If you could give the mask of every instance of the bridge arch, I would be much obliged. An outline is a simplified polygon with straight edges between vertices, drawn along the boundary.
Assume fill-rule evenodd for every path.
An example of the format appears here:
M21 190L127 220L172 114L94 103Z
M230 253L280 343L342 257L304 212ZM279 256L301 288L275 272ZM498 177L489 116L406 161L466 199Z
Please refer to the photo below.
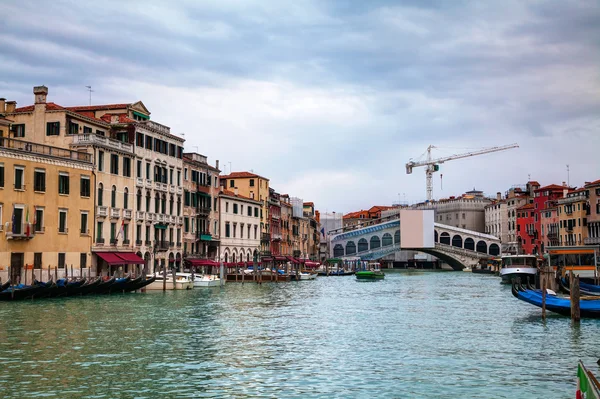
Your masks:
M499 244L492 243L489 247L489 254L492 255L496 256L500 254L500 249L498 245Z
M334 246L333 253L334 257L336 258L344 256L344 248L341 244L337 244Z
M400 230L396 230L394 234L394 244L399 244L400 242Z
M355 245L354 241L348 241L346 244L346 255L351 255L356 254L356 243Z
M361 252L368 251L368 243L366 239L365 238L361 238L358 242L358 252Z
M381 247L381 241L379 237L380 236L372 236L370 239L370 249L376 249Z
M382 238L382 246L388 246L393 245L393 239L391 234L387 233L385 233Z
M437 230L434 230L434 240L436 243L439 242L439 239Z
M450 245L450 234L447 232L442 232L440 236L440 243L443 244Z
M461 236L457 234L452 237L452 246L462 248L463 243L462 236Z
M470 250L473 251L475 250L475 244L473 239L469 237L464 240L464 249Z
M485 241L481 240L479 242L478 240L476 247L476 251L480 253L487 253L487 245Z

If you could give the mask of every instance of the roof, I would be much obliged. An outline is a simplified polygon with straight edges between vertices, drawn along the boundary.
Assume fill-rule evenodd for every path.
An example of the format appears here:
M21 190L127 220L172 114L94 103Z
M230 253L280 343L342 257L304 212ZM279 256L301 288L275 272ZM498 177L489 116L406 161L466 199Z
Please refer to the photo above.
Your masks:
M534 205L533 203L530 203L526 204L516 209L519 210L534 209Z
M536 181L528 181L527 184L540 186L540 183Z
M85 111L108 110L121 109L125 109L132 104L123 103L121 104L111 104L99 105L81 106L67 107L69 110L77 112Z
M220 195L223 195L231 197L238 198L251 201L258 203L260 203L260 201L239 194L239 192L236 196L235 192L228 190L224 189L224 190L220 192Z
M556 190L571 189L570 187L553 184L542 187L541 187L535 190L536 192L540 191L551 190Z
M376 212L390 209L394 209L393 208L392 206L373 206L367 211L372 212Z
M585 183L585 187L591 186L600 185L600 179L592 182L587 182Z
M306 206L314 206L314 203L312 202L304 202L303 205Z
M111 123L113 115L114 116L119 116L118 123L136 123L138 122L130 118L125 114L118 114L106 113L99 118L108 123ZM79 112L77 113L83 114L88 113L86 112ZM94 114L92 113L94 112L89 112L90 113Z
M48 102L47 104L46 102L46 110L54 111L55 110L66 110L68 109L57 104L52 102ZM21 108L16 108L14 112L17 113L24 113L31 112L35 109L35 105L28 105L30 106L19 107Z
M233 172L227 175L221 175L220 178L223 179L227 179L246 178L261 178L266 180L270 180L268 179L256 174L248 172Z

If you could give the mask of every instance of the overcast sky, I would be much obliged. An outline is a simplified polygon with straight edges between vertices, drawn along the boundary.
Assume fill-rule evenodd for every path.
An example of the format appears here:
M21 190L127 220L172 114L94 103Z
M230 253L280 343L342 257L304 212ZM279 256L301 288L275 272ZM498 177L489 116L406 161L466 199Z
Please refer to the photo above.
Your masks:
M425 198L425 179L423 167L407 176L404 165L411 158L420 158L429 144L441 147L433 154L440 157L484 147L518 142L519 149L445 163L434 179L434 198L456 195L475 187L491 195L527 181L529 175L543 184L566 182L568 163L572 186L600 178L600 7L599 1L394 1L270 1L266 0L164 1L0 1L0 96L27 106L33 102L32 86L44 84L49 87L49 100L65 106L88 104L87 84L93 86L93 104L143 101L156 121L170 126L174 134L185 134L187 151L199 151L213 163L218 158L224 172L250 170L269 178L277 191L313 201L319 210L344 212L405 200L411 203Z

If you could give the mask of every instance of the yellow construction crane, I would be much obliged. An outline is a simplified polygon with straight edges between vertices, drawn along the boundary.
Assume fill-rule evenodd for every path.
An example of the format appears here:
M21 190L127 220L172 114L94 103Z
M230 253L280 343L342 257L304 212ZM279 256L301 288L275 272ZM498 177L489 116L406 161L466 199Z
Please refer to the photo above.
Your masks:
M431 159L431 149L436 148L435 146L429 145L427 149L427 159L423 161L414 161L410 160L406 165L406 170L407 174L411 174L414 167L425 166L427 191L427 200L430 201L433 199L433 173L439 171L439 165L447 161L464 158L495 152L507 150L514 148L519 148L518 144L514 143L509 145L485 148L467 153L453 155L436 159Z

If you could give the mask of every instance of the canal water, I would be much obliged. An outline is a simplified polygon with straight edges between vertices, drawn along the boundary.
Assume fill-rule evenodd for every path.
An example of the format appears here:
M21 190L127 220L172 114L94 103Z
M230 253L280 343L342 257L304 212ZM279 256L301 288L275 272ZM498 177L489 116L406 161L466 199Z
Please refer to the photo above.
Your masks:
M597 374L600 354L600 320L585 320L575 327L568 318L552 315L542 322L541 311L512 297L509 287L500 285L498 278L457 272L402 273L390 271L383 282L357 282L354 277L320 277L314 281L261 284L229 284L222 288L47 300L17 303L0 303L0 396L7 398L53 397L58 398L226 398L574 398L577 361L581 358Z

